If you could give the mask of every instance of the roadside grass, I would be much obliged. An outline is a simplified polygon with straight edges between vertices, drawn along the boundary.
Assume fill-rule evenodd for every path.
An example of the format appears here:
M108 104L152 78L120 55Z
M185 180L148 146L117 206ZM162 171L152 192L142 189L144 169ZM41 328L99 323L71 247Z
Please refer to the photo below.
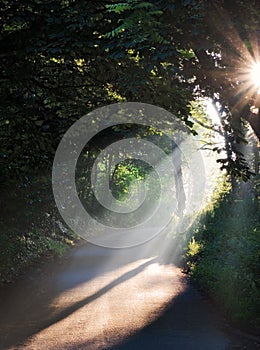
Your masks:
M257 327L260 325L259 312L259 305L260 295L259 291L260 283L260 278L259 274L260 268L260 214L258 203L245 193L241 196L239 192L235 195L225 182L215 195L213 202L203 211L191 231L185 252L185 262L187 271L203 290L205 290L222 309L231 321L240 325Z

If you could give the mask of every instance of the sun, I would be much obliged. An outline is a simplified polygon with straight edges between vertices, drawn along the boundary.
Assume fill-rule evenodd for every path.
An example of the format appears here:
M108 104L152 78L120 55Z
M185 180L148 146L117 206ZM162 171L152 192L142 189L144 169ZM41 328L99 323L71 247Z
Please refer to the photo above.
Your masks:
M254 63L251 69L250 75L251 77L252 82L256 88L260 89L260 62L255 62L257 63Z

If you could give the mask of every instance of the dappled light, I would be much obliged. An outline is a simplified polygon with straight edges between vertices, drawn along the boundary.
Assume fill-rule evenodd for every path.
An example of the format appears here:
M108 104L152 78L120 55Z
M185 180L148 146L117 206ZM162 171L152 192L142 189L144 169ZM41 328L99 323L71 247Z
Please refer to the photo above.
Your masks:
M0 100L0 194L0 350L203 350L260 349L258 303L259 299L260 191L260 61L259 0L146 0L104 0L94 1L76 0L26 1L2 0L0 10Z

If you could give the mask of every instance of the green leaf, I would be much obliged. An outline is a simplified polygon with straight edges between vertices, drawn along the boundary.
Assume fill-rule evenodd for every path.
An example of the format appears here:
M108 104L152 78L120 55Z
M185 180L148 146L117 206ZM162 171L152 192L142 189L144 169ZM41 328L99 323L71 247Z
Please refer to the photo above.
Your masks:
M44 121L41 120L37 120L36 122L35 120L35 124L38 126L42 126L42 125Z

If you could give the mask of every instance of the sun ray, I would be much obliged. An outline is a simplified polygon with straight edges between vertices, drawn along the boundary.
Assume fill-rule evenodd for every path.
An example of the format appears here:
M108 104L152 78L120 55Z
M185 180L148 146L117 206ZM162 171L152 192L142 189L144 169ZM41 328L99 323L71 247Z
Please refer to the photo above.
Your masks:
M251 70L251 79L254 85L259 89L260 89L260 62L255 62L252 67Z

